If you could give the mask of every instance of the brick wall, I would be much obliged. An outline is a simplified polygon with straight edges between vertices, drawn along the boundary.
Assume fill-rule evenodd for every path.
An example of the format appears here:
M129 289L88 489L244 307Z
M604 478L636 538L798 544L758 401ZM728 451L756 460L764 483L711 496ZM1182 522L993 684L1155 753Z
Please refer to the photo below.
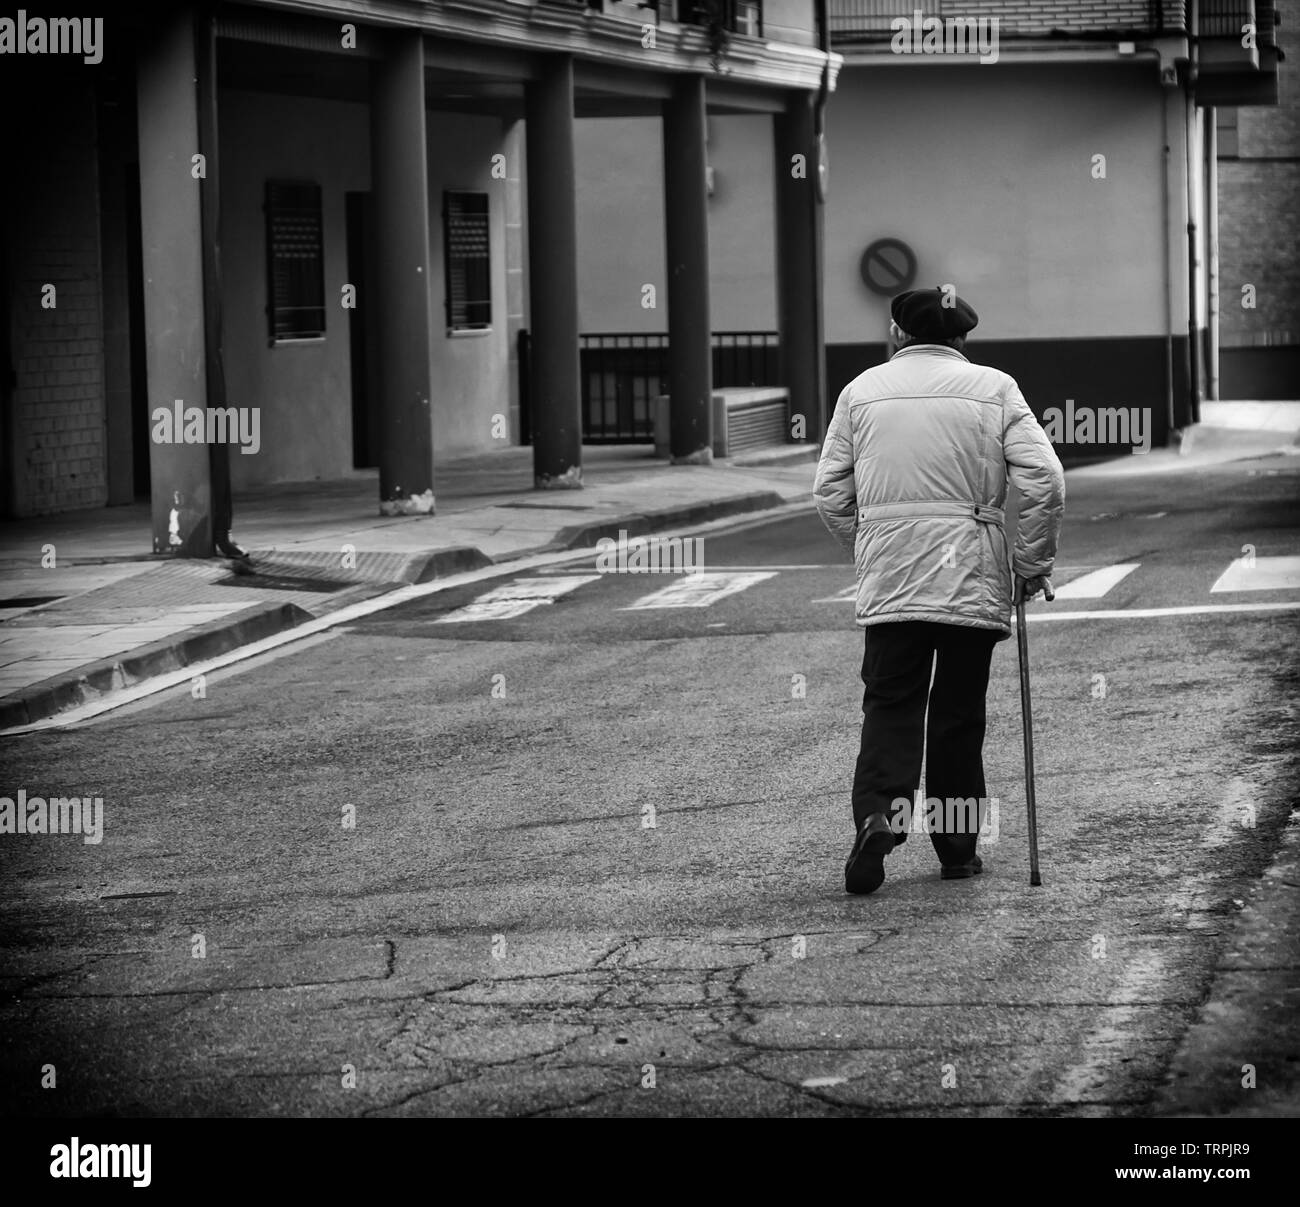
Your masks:
M15 475L11 497L16 516L33 516L107 503L99 230L93 98L88 76L31 76L21 121L12 123L21 140L8 164L7 281L12 374L8 421L13 446L6 460ZM55 287L55 307L43 308L41 295L46 284Z
M1271 347L1300 344L1300 0L1281 0L1278 6L1283 21L1277 31L1278 43L1288 57L1279 66L1280 105L1237 109L1237 158L1226 157L1221 144L1219 166L1220 347ZM1255 309L1242 307L1242 285L1255 285Z

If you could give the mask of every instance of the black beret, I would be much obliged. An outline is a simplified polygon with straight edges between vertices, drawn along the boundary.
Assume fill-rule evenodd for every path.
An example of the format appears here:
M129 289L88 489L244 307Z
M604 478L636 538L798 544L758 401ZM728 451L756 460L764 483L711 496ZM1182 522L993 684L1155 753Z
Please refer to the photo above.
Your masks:
M978 316L973 308L954 293L947 293L938 287L931 289L915 289L897 295L891 301L891 316L900 329L916 340L941 342L963 336L978 325Z

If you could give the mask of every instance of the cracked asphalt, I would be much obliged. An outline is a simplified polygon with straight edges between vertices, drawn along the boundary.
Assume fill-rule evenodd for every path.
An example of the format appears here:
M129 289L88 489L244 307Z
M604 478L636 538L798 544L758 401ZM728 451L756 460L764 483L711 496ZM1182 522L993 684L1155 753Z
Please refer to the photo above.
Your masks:
M97 847L66 836L0 836L0 1075L6 1112L47 1115L769 1115L1160 1115L1214 1101L1225 1112L1250 1107L1239 1066L1255 1065L1263 1094L1294 1080L1295 1033L1214 1027L1215 988L1253 894L1293 821L1297 763L1296 612L1256 611L1031 623L1043 888L1028 888L1015 642L995 652L985 764L1000 818L980 879L942 883L927 838L916 833L886 864L886 886L869 899L844 895L841 870L852 836L848 789L860 722L860 638L846 604L829 602L853 574L810 510L706 535L706 571L768 568L773 575L706 608L624 610L669 576L606 575L510 620L440 622L510 577L438 593L211 677L201 698L175 691L79 727L4 742L4 792L103 795L105 834ZM1103 598L1033 605L1041 614L1295 601L1294 589L1211 594L1209 587L1246 542L1265 554L1299 554L1293 460L1266 459L1150 479L1070 478L1058 584L1106 564L1141 563ZM1295 966L1295 931L1270 939L1269 967ZM544 573L591 572L590 556Z

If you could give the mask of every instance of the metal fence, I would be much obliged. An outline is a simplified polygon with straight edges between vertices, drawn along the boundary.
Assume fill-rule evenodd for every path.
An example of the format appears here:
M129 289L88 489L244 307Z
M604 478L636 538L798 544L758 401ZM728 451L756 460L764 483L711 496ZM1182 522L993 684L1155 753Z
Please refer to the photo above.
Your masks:
M837 42L861 41L872 43L891 37L891 21L901 17L911 22L919 11L923 17L963 17L998 16L1003 35L1028 32L1046 33L1058 27L1063 30L1118 28L1155 31L1186 29L1186 5L1184 0L1148 0L1137 6L1130 0L1096 0L1085 7L1076 0L1028 0L1000 5L972 5L959 0L828 0L827 17L829 31ZM1207 13L1214 13L1213 20L1238 21L1239 10L1249 7L1253 0L1201 0L1201 34L1207 34ZM1235 27L1240 34L1240 22Z
M890 35L892 19L902 17L912 19L918 10L925 16L943 16L943 0L828 0L827 17L829 30L834 35Z
M667 334L602 333L580 335L580 364L582 395L583 441L590 443L628 443L653 441L655 397L667 392L668 344ZM714 332L711 337L713 386L718 387L768 386L779 384L779 340L777 332Z
M1201 0L1198 31L1201 37L1225 37L1238 38L1242 36L1242 28L1247 24L1258 27L1255 0Z

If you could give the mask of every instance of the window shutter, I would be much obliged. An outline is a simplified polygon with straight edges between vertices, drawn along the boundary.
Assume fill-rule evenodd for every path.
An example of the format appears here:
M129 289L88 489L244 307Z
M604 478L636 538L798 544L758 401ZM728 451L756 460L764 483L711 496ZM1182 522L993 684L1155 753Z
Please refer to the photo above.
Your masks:
M325 334L325 320L323 269L323 233L320 186L315 183L268 181L266 187L266 209L268 252L268 286L270 335L273 340L316 337Z
M488 215L488 193L448 192L444 194L444 223L447 323L450 329L484 328L491 324L490 242Z

